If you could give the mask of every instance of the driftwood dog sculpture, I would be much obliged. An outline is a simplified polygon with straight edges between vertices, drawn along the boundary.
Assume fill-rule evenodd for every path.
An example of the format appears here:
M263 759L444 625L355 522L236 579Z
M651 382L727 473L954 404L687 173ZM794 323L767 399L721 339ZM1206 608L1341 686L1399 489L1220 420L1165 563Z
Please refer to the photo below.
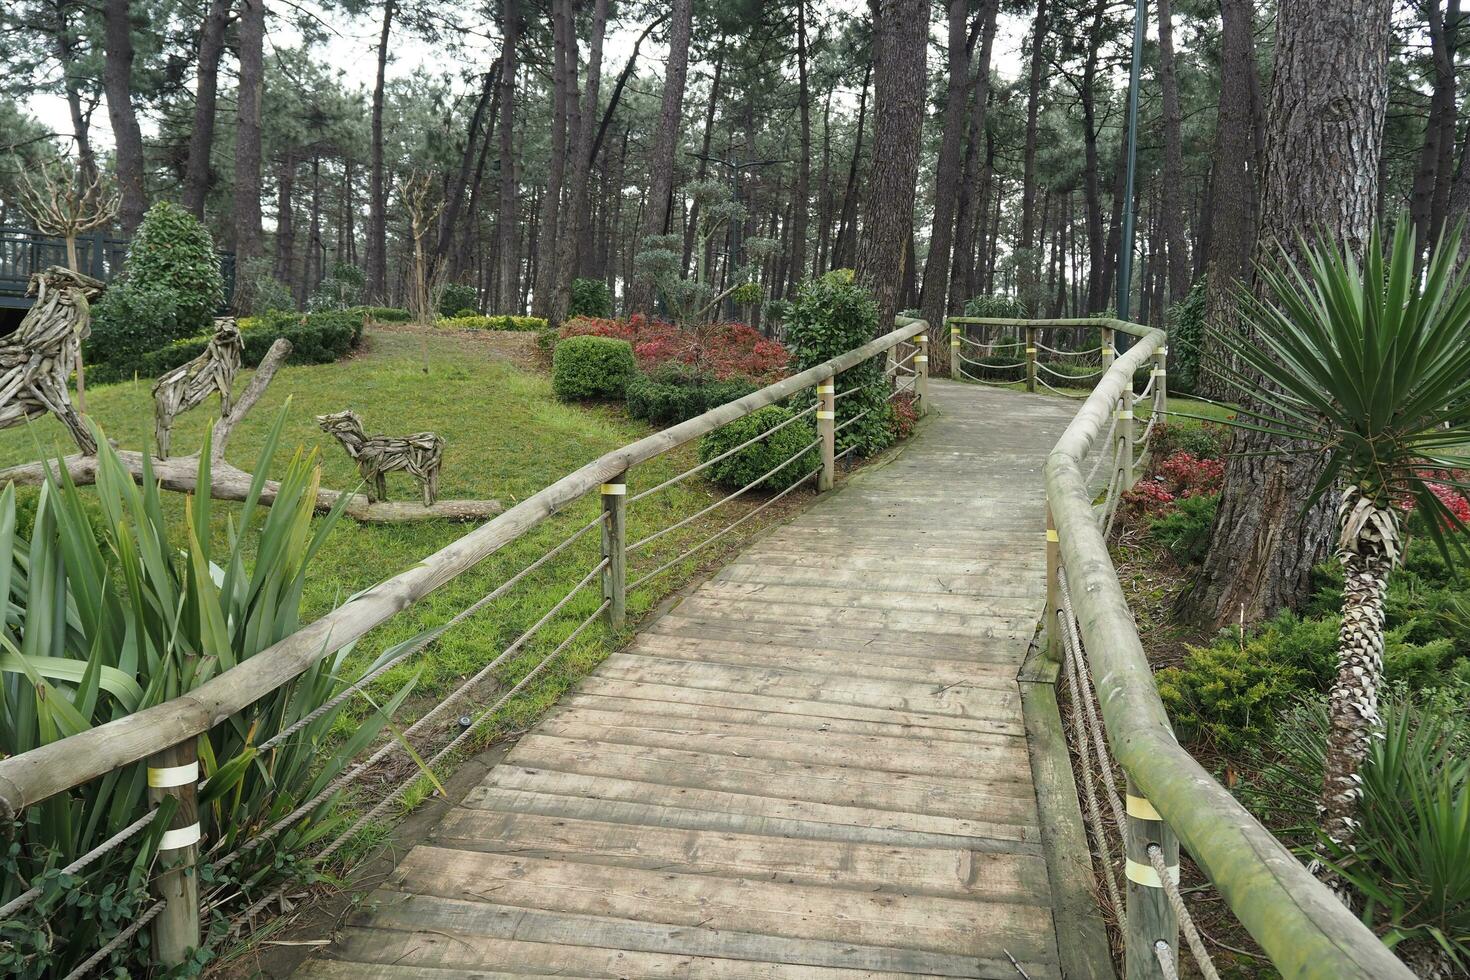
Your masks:
M199 406L216 390L220 394L220 417L228 416L231 409L233 384L241 363L244 343L233 316L215 319L215 332L206 350L197 357L164 375L155 384L152 390L155 401L155 432L158 458L169 458L171 428L176 417Z
M386 500L385 473L403 470L420 482L425 507L431 507L437 498L439 477L444 441L439 435L428 432L415 433L405 437L365 436L360 418L351 410L315 417L319 426L339 441L357 465L360 474L366 483L369 501Z
M104 284L85 275L55 266L31 276L28 292L36 295L36 300L15 333L0 344L0 429L49 414L55 414L68 428L84 454L96 454L96 443L72 405L67 382L79 359L81 341L90 334L90 302L102 294Z

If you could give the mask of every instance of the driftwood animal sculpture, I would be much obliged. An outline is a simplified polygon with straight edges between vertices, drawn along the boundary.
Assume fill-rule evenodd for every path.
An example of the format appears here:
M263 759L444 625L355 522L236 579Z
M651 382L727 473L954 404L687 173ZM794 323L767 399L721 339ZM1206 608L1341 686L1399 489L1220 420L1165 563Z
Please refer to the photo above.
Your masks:
M155 432L158 458L169 458L171 428L176 417L198 406L217 390L221 401L220 416L230 415L233 384L241 363L244 343L233 316L215 319L215 332L205 351L195 358L166 374L157 381L152 390L155 402Z
M404 470L420 483L425 507L431 507L436 500L444 440L436 434L428 432L415 433L405 437L365 436L360 418L349 410L315 417L319 426L339 441L357 465L360 474L366 483L367 494L371 502L386 499L386 473Z
M102 294L104 284L83 274L54 266L31 276L28 292L37 298L14 334L0 343L0 429L49 414L55 414L68 428L84 454L95 455L96 443L72 404L68 387L69 378L78 363L81 341L90 334L90 302Z

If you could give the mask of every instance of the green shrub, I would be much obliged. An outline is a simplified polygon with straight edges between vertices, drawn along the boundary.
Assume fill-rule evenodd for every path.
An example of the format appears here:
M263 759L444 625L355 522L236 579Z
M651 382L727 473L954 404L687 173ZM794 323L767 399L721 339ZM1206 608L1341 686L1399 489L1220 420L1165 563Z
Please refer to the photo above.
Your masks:
M92 334L85 353L89 364L130 356L206 330L223 301L224 285L218 257L208 230L186 210L168 202L159 202L149 209L130 244L124 274L106 292L93 311Z
M719 406L753 393L758 387L744 379L713 381L696 379L687 381L671 380L640 374L628 383L625 394L627 411L631 416L658 425L670 425L687 420Z
M544 353L549 354L553 351L560 339L560 331L556 328L549 326L536 331L535 345Z
M870 292L855 281L849 270L837 270L805 284L792 305L785 326L785 342L791 353L790 371L798 373L868 343L874 336L878 307ZM837 452L842 453L855 446L857 454L871 456L893 443L896 418L888 398L890 387L884 372L886 359L880 355L843 372L836 379ZM803 409L815 395L806 392Z
M1183 300L1170 307L1166 317L1170 351L1172 355L1168 378L1170 388L1180 392L1194 391L1199 379L1200 352L1205 330L1205 306L1207 282L1205 277L1196 282Z
M1183 450L1200 459L1220 459L1223 455L1227 434L1225 426L1215 423L1205 423L1193 421L1162 421L1156 424L1151 439L1152 453L1162 460Z
M250 309L257 312L274 311L295 311L296 303L289 287L274 276L270 259L262 257L248 261L240 272L246 286Z
M1149 520L1147 530L1150 540L1170 551L1181 564L1194 565L1202 562L1210 543L1210 532L1218 506L1219 494L1200 494L1180 498L1174 506L1161 515Z
M455 312L452 316L452 318L461 318L479 316L478 311L471 307L464 307Z
M1003 353L993 354L971 359L963 365L965 374L973 378L996 382L1020 382L1026 380L1026 368L1024 364L1017 364L1024 359L1024 351L1018 347L1006 349Z
M437 308L441 316L447 316L478 315L477 303L478 299L477 290L473 286L455 283L444 285ZM468 308L468 315L464 312Z
M361 302L365 284L365 277L361 270L351 264L340 262L334 265L331 274L321 280L308 303L309 309L316 312L352 308Z
M612 316L614 311L613 296L604 280L589 278L575 278L571 286L571 297L567 315L568 319L579 317L606 318Z
M453 317L441 317L436 324L440 328L479 330L497 330L523 332L541 331L547 328L547 320L538 317L502 315L489 316L470 313L470 315L457 315Z
M813 428L805 419L785 425L767 437L754 442L710 467L708 473L713 481L730 489L739 489L757 481L760 489L780 491L808 476L821 463L818 449L810 444L817 438ZM701 462L709 462L741 444L788 422L795 413L775 405L759 409L704 436L698 445Z
M628 384L637 373L631 345L627 341L593 336L568 338L556 346L553 357L553 391L562 400L598 398L621 398Z

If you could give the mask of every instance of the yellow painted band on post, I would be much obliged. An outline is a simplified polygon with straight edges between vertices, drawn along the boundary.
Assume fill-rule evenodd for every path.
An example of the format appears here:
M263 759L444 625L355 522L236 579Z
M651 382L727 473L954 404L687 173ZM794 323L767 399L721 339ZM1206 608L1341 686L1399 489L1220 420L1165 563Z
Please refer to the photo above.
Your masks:
M829 394L835 392L835 385L831 383L819 384L816 388L817 394Z
M147 778L148 786L155 788L168 788L186 785L198 782L199 774L198 764L196 760L181 766L154 768L150 767L147 771Z
M1157 377L1166 377L1166 369L1157 368L1152 370L1152 376Z
M1029 347L1025 349L1027 355L1035 355L1037 352L1037 348Z
M1132 410L1121 410L1116 413L1116 417L1121 420L1132 420L1134 416Z
M1046 541L1049 543L1059 543L1059 534L1057 529L1053 528L1048 528L1046 531Z
M958 336L961 332L961 328L957 325L952 325L950 329L953 336Z
M925 355L916 355L914 359L916 363L927 363L929 358Z
M627 491L627 487L625 483L605 483L600 486L600 494L607 496L626 495Z
M1125 873L1128 880L1145 887L1156 888L1162 888L1162 882L1152 866L1148 864L1144 864L1128 858L1125 863ZM1165 867L1174 884L1178 883L1180 875L1180 867L1177 864Z
M1167 356L1168 352L1167 346L1159 348L1158 353L1163 356Z
M927 344L929 340L927 332L922 332L914 335L914 342L921 344Z
M1126 798L1126 811L1128 815L1142 820L1161 821L1162 818L1150 802L1145 798L1129 794Z
M198 842L201 836L200 824L196 822L186 827L167 830L160 837L158 849L162 851L179 849L190 846Z
M835 419L835 411L830 411L818 410L815 415L819 419Z

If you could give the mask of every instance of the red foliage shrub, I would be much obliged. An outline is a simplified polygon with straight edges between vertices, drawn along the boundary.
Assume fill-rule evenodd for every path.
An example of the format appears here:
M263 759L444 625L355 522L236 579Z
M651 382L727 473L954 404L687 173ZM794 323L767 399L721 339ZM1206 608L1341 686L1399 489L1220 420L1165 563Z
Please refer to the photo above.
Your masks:
M1130 490L1123 495L1123 502L1131 514L1158 515L1177 500L1201 494L1214 493L1220 490L1223 478L1223 462L1215 459L1203 459L1180 449L1159 462Z
M1449 483L1430 480L1428 486L1436 498L1464 525L1470 525L1470 501L1463 490ZM1465 483L1470 476L1470 472L1457 470L1452 472L1440 471L1422 474L1457 483ZM1405 512L1415 511L1415 499L1405 494L1396 501L1398 507ZM1445 526L1450 526L1450 522L1445 521Z
M892 402L894 409L893 431L896 440L906 439L913 431L917 423L918 417L913 392L906 391L895 396Z
M574 318L562 326L560 334L563 338L588 334L622 339L631 342L640 369L647 373L666 364L682 365L695 374L720 380L742 377L764 384L777 380L784 374L790 354L780 343L769 340L747 325L734 323L718 324L696 329L683 329L672 323L636 314L627 319Z

